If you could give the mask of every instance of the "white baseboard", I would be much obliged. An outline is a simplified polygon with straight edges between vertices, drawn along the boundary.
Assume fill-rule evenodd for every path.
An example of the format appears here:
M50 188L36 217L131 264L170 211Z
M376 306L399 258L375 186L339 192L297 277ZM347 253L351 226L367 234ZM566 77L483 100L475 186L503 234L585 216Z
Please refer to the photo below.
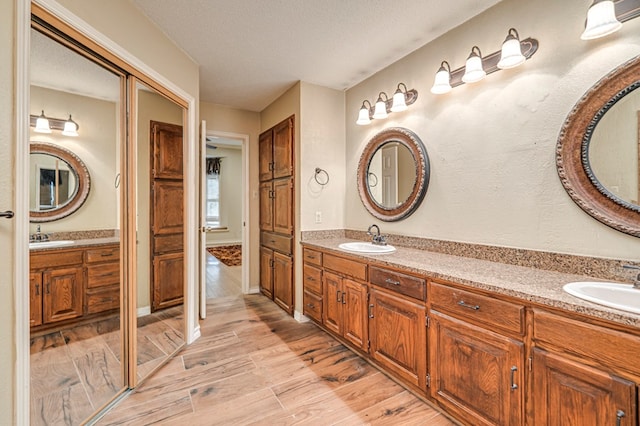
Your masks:
M253 288L249 289L248 294L259 294L260 292L259 286L258 288Z
M310 321L310 319L300 312L298 311L294 311L294 319L300 323L302 323Z
M137 317L140 317L145 316L151 314L151 311L150 306L143 306L145 307L137 308Z
M234 245L242 245L242 241L235 241L231 240L233 241L223 241L207 242L206 246L207 248L212 247L216 247Z

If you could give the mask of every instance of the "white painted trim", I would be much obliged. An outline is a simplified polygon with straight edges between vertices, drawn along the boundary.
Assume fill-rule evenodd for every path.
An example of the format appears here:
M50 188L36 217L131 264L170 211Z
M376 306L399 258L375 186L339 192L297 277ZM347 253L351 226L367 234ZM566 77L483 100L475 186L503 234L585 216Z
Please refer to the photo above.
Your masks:
M260 289L258 288L253 288L249 290L247 294L260 294Z
M141 317L146 316L151 314L151 307L149 306L146 306L138 308L136 313L137 317Z
M16 0L14 4L16 9L16 42L14 54L16 59L15 80L15 193L14 276L13 282L15 299L15 372L13 389L14 395L14 420L16 425L30 425L30 333L29 310L30 302L29 285L25 285L29 280L29 249L28 245L29 231L29 114L30 89L30 2L21 0Z
M295 312L294 310L294 319L300 323L310 322L310 319L300 312L296 310Z
M207 264L207 256L206 252L207 242L207 233L216 231L205 231L206 225L206 211L207 187L205 179L203 175L206 168L206 120L201 120L200 135L200 174L199 178L200 186L200 209L201 227L200 231L199 264L200 277L199 296L199 310L201 319L205 319L207 315L206 299L207 275L206 276Z
M242 202L242 259L241 282L242 294L250 294L249 272L250 266L250 234L249 229L250 223L249 194L250 196L249 185L249 135L229 132L225 132L213 130L207 130L206 136L216 136L228 139L237 139L241 140L242 169L242 189L243 193ZM206 138L203 143L206 144ZM203 145L203 149L207 149Z

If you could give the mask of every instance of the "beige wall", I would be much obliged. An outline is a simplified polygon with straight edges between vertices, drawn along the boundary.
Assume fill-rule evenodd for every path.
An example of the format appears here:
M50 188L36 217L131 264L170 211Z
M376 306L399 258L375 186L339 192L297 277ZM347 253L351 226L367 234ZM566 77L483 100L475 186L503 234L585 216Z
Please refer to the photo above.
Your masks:
M207 157L221 157L220 187L220 206L221 226L227 228L223 230L212 232L206 234L207 242L207 246L223 245L228 244L241 244L242 240L242 199L244 194L244 190L240 190L242 181L242 152L241 147L230 147L218 146L218 149L207 149Z
M41 224L42 232L48 233L52 232L109 229L118 229L118 206L119 190L115 188L115 179L118 172L118 126L117 115L120 109L116 103L34 86L32 86L30 103L31 115L40 115L42 109L47 116L66 119L70 112L79 126L79 137L68 137L55 130L50 134L37 133L30 129L30 141L35 142L43 142L59 145L75 153L86 164L91 180L91 186L88 198L78 211L67 217L56 221ZM37 224L32 223L30 232L34 232ZM34 185L30 185L30 193L35 193Z
M137 166L138 170L137 177L137 238L138 242L137 259L137 280L138 284L137 301L137 309L150 307L150 221L150 122L155 121L173 124L182 125L183 109L155 92L138 89L137 120Z
M605 39L587 42L580 39L589 2L543 0L532 2L524 0L505 0L482 14L416 51L348 91L346 101L346 195L345 224L347 228L364 229L376 220L367 213L360 201L355 183L359 156L370 137L385 127L402 126L411 129L422 139L429 153L432 173L429 188L423 203L411 217L396 223L381 223L381 231L439 239L633 260L637 260L640 249L640 240L609 228L593 219L573 203L560 183L555 167L555 146L560 129L567 115L585 91L610 70L639 53L640 43L640 18L627 22L619 33ZM454 69L463 66L471 46L478 45L484 53L498 51L511 25L519 31L521 38L534 37L541 43L538 52L521 67L491 74L482 82L458 87L448 94L438 97L429 91L440 62L447 59ZM356 126L355 120L363 99L373 101L381 90L392 94L399 81L419 91L418 100L407 110L366 126Z
M11 210L16 211L14 187L15 164L14 159L15 154L14 103L14 88L15 82L14 73L15 61L14 56L15 46L14 42L16 29L14 19L15 6L13 0L0 0L0 70L0 162L3 166L0 170L0 211ZM15 220L0 219L0 245L4 254L0 257L0 325L0 339L3 343L0 347L0 424L5 425L14 424L15 382L16 377L15 370L16 351L14 294L15 278L14 237L15 233Z
M250 190L248 211L251 212L249 220L248 230L251 236L250 246L249 289L254 292L259 290L259 215L252 213L258 211L259 207L258 189L259 185L258 178L258 139L260 132L260 113L236 109L204 102L200 102L200 119L206 121L207 132L221 132L247 135L249 139L248 149L249 175L249 187L244 190Z

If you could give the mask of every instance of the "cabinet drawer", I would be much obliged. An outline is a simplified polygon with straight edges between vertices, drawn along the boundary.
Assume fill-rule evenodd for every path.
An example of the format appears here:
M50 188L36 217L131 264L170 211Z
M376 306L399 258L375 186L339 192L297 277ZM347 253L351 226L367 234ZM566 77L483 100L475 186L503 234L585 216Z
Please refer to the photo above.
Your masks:
M586 358L606 366L629 371L635 374L640 374L640 365L636 362L629 362L629 360L636 360L640 351L640 338L621 332L589 324L584 322L563 317L539 310L534 310L533 338L536 346L546 346L550 345L563 351L577 355L581 358Z
M307 291L304 291L304 302L303 313L308 317L321 324L322 314L322 304L323 300L322 297L318 296Z
M385 288L404 295L424 301L426 298L426 280L412 276L371 266L370 271L370 282L375 285Z
M261 232L261 245L282 253L288 255L292 255L292 243L293 239L289 236L284 236L265 232Z
M341 274L365 281L367 278L367 265L356 261L332 255L328 254L323 254L323 268L332 270Z
M303 260L305 263L312 264L318 266L322 266L322 253L317 251L306 248L304 248L303 253Z
M120 274L120 270L118 261L109 263L87 266L87 288L94 288L115 285L119 285Z
M46 268L70 265L82 264L83 256L83 250L75 250L63 251L52 250L36 253L30 253L30 268L33 269Z
M93 314L107 311L119 308L120 303L119 292L119 288L111 289L103 291L92 292L87 294L86 299L86 314Z
M118 246L108 246L110 247L92 248L86 250L86 263L94 263L110 261L112 262L119 261L120 256L119 255L120 250Z
M432 309L440 310L451 314L457 317L469 318L477 321L484 325L493 325L502 329L520 334L524 333L524 307L513 303L507 302L434 282L430 283L429 296Z
M322 295L322 271L319 269L305 264L303 267L303 271L304 281L303 285L305 291L310 291L318 295Z

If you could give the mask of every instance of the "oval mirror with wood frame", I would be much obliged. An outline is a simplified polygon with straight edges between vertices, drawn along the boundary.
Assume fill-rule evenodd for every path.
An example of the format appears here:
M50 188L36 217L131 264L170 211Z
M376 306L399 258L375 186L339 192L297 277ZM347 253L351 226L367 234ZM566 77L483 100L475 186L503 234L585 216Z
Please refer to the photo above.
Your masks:
M556 162L558 174L565 189L574 202L587 213L599 221L619 231L635 236L640 238L640 208L638 204L640 172L639 162L640 138L640 114L635 110L621 111L616 104L632 104L630 95L640 87L640 55L613 70L598 82L581 98L567 117L559 136L556 148ZM613 132L611 130L603 131L604 126L610 126L604 118L607 113L619 116L637 117L636 119L612 120L614 124L610 129L631 135L628 141L621 141L620 136L616 136L616 145L624 144L624 148L616 148L617 153L612 154L612 149L607 149L609 155L613 155L612 159L603 158L601 146L610 143L601 141ZM609 179L610 174L619 175ZM630 195L620 195L624 191Z
M357 176L360 197L365 207L374 217L387 222L396 221L406 218L414 212L423 200L427 190L430 176L430 164L426 149L419 137L413 132L405 128L396 127L385 129L373 136L364 149L359 162Z
M87 199L91 186L89 173L87 167L77 155L61 146L47 143L33 142L30 145L30 168L31 172L30 183L30 221L36 223L48 222L58 220L70 215L79 209Z

